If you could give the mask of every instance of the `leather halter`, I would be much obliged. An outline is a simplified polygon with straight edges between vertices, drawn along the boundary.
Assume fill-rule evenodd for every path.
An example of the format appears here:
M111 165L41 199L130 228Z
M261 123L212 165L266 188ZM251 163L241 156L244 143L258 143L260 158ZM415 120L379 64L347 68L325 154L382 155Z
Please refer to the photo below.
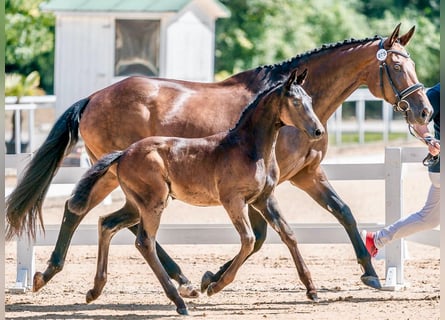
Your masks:
M424 88L424 85L422 83L418 83L414 84L403 90L399 92L395 86L389 71L388 65L386 64L386 60L388 53L398 54L406 58L410 58L410 55L397 50L386 50L383 46L384 40L385 39L381 38L378 51L376 56L380 63L379 67L380 71L380 85L384 99L387 101L389 101L386 97L383 80L384 76L384 70L387 76L388 81L395 95L397 101L393 105L394 110L400 112L405 112L411 110L409 102L405 100L408 96L416 91Z

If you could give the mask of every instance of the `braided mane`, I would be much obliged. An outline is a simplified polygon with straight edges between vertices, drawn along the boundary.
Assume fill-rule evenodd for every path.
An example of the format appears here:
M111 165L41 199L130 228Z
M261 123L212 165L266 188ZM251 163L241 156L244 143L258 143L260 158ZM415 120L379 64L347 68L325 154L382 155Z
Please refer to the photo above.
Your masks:
M287 66L296 60L305 58L315 53L321 53L333 49L346 45L351 44L361 44L378 40L383 37L376 35L371 38L368 37L364 39L356 39L352 38L341 41L335 43L323 44L321 47L310 50L298 55L293 57L288 60L278 63L271 65L265 65L257 67L257 71L260 71L262 69L267 69L282 68Z

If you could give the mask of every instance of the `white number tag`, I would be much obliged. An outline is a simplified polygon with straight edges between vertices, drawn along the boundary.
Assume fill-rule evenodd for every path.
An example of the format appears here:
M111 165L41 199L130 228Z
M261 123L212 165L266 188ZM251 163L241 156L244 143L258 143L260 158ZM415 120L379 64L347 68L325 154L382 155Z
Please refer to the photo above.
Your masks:
M387 51L384 49L379 49L376 54L376 56L377 60L382 61L386 60L387 56Z

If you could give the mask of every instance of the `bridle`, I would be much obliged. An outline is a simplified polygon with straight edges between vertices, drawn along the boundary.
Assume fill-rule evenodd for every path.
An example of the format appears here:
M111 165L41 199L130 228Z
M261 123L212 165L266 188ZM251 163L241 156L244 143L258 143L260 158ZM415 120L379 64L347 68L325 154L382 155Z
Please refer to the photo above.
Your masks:
M395 86L387 65L386 60L388 53L398 54L406 58L410 58L410 55L397 50L387 50L383 48L384 38L381 39L378 50L376 56L380 63L379 67L380 73L380 85L383 97L386 101L390 101L386 97L384 86L384 72L386 73L389 83L395 95L397 101L393 105L394 111L403 112L407 112L411 110L409 102L406 99L407 97L418 90L425 88L422 83L418 83L414 84L403 90L399 92Z
M395 86L387 65L386 60L388 53L398 54L406 58L410 58L409 53L404 53L397 50L387 50L383 48L384 38L380 38L379 49L376 54L376 58L380 61L379 67L380 85L383 97L386 101L390 101L386 97L383 80L385 71L390 85L395 95L397 101L393 105L394 111L402 112L406 113L411 110L410 105L406 98L410 95L418 90L423 89L424 85L421 83L414 84L399 92ZM416 131L412 125L408 125L409 133L427 145L434 143L434 139L429 137L425 138L420 136ZM422 162L426 166L434 166L439 160L440 155L433 156L433 155L429 153Z

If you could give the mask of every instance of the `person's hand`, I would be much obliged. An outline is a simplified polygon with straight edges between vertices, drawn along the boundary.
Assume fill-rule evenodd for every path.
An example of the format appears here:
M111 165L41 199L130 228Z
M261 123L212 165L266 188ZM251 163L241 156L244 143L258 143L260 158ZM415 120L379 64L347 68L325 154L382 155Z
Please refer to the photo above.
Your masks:
M440 154L440 141L432 137L427 137L425 138L424 139L428 146L429 153L433 155L434 156L438 156L436 155Z

